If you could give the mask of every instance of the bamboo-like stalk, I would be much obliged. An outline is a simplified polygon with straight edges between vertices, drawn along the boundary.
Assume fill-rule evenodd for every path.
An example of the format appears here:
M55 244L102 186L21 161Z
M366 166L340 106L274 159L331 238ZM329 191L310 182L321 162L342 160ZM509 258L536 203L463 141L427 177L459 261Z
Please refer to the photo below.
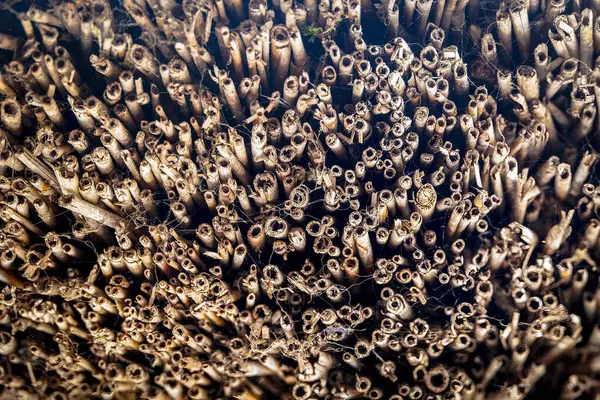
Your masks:
M510 16L515 34L515 38L523 59L529 55L531 46L531 36L530 25L527 10L524 4L514 4L510 11Z

